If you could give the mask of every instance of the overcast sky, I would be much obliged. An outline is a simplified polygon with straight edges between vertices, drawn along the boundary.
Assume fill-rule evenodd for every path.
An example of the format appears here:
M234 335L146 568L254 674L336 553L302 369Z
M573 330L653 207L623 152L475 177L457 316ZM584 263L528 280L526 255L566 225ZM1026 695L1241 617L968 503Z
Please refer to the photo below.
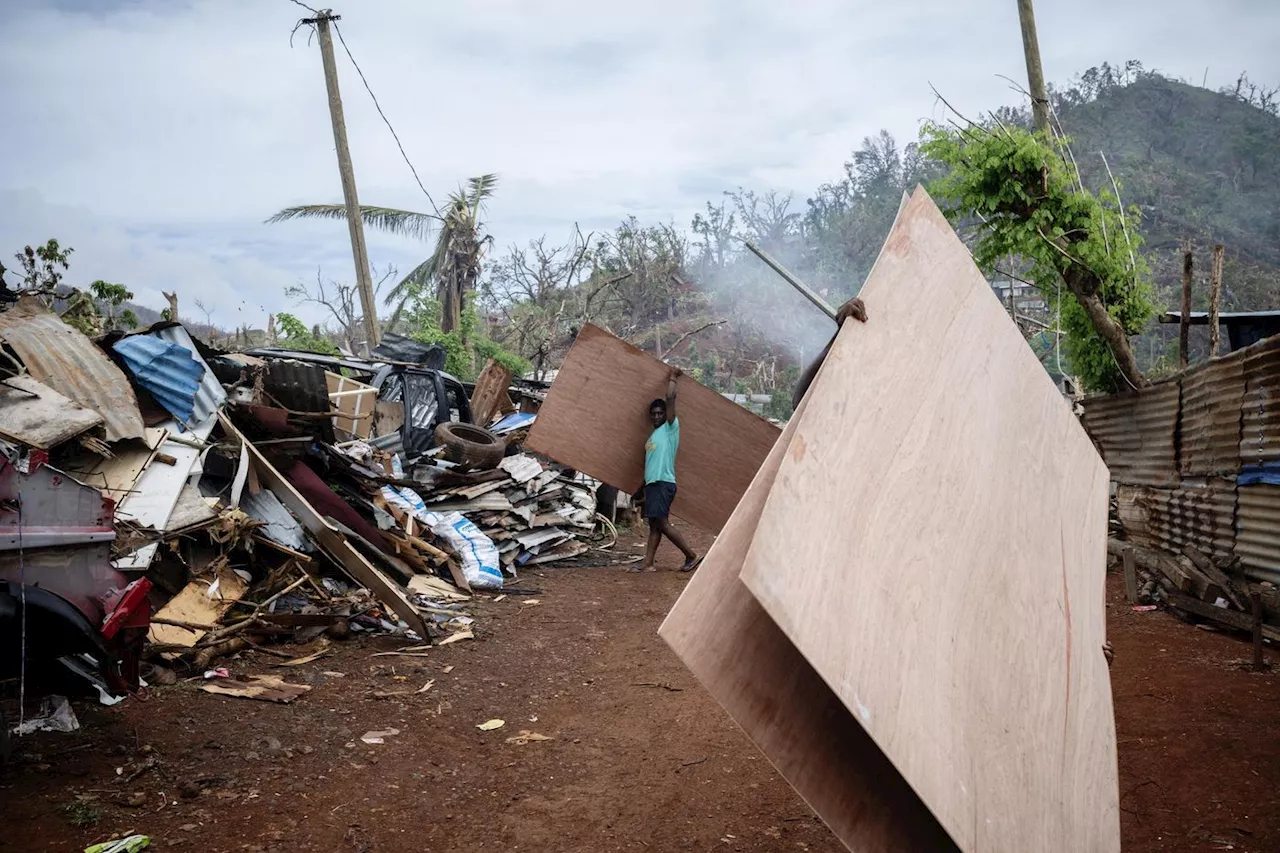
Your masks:
M842 163L865 136L887 127L903 142L914 139L922 119L941 115L928 86L932 82L962 113L975 114L1017 99L998 74L1025 78L1015 0L793 0L655 0L646 4L572 0L482 0L449 4L416 0L351 0L339 9L342 31L429 190L439 198L469 175L496 171L502 180L488 215L499 248L545 234L562 241L574 226L605 230L627 215L685 225L704 202L738 186L796 192L798 206L819 183L839 177ZM3 0L0 5L0 251L6 259L20 246L54 237L75 249L69 281L83 285L98 277L128 285L143 303L162 308L161 290L177 290L185 308L201 297L223 325L263 325L267 311L294 310L281 291L301 277L353 278L347 230L343 223L262 223L286 205L342 201L318 48L301 29L290 47L290 30L305 10L284 0ZM1040 37L1047 76L1060 82L1093 65L1135 58L1176 77L1223 86L1245 69L1255 80L1280 84L1280 3L1268 0L1038 0ZM356 175L362 202L424 210L427 204L339 45L339 72ZM370 232L370 259L406 270L427 254L425 247Z

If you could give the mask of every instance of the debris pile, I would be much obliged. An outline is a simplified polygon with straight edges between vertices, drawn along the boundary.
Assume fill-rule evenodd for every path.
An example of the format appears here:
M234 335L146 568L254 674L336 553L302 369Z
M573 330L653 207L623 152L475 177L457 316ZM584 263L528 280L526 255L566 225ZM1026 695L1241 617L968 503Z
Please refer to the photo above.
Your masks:
M1280 643L1280 628L1274 624L1274 614L1280 611L1280 591L1271 582L1251 583L1244 573L1239 559L1223 560L1210 558L1193 545L1187 544L1176 554L1113 538L1108 541L1108 553L1118 561L1124 575L1127 600L1137 609L1151 610L1163 605L1185 620L1205 619L1225 629L1252 633L1258 643L1265 639Z
M426 643L471 637L467 602L474 590L500 590L521 568L580 556L613 530L596 509L597 482L520 450L536 413L519 410L511 398L538 400L536 391L508 391L511 375L490 363L476 385L477 420L467 388L440 369L438 350L402 340L383 361L265 349L226 354L194 340L182 325L168 321L131 334L112 332L95 341L66 324L35 295L25 294L0 319L0 677L38 677L69 665L113 698L138 687L141 660L219 678L215 660L245 649L291 658L269 646L280 637L314 644L309 660L326 653L328 642L361 631L392 632ZM280 701L279 685L235 684L214 688L230 695L260 694ZM26 643L16 644L18 612L25 618Z

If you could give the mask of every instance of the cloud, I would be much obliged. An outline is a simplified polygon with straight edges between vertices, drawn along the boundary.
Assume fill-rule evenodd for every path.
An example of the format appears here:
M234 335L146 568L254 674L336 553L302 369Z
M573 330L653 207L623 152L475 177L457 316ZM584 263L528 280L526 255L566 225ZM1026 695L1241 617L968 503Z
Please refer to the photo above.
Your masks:
M1008 1L883 3L816 0L792 7L774 2L657 2L626 7L575 0L510 0L444 5L398 0L368 0L342 9L341 31L436 201L469 175L497 171L502 181L488 215L499 247L546 233L558 240L579 221L585 230L607 228L627 215L682 224L709 199L738 186L806 193L834 176L863 137L887 127L902 140L913 138L921 119L939 114L928 84L933 83L963 112L978 113L1016 98L997 74L1024 77L1018 21ZM285 205L341 200L318 50L305 28L288 37L302 10L286 0L60 0L0 10L0 103L6 116L5 157L0 160L0 252L52 235L77 248L73 272L127 283L140 297L174 287L184 299L205 298L223 324L237 323L250 304L260 313L289 307L282 288L320 267L332 277L352 277L346 230L342 223L261 223ZM1060 81L1093 64L1135 58L1177 76L1222 86L1245 68L1257 79L1280 82L1280 60L1269 41L1280 28L1280 7L1266 2L1170 0L1155 14L1148 3L1082 0L1068 7L1042 2L1038 24L1048 76ZM429 208L349 61L337 45L347 125L362 201L418 209ZM407 269L427 250L406 240L369 234L371 258Z

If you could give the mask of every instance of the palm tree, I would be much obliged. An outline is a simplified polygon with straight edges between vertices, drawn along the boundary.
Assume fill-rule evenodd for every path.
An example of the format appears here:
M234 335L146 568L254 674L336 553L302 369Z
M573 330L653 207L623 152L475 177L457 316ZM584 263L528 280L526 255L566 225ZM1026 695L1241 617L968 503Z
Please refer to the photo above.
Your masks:
M436 239L433 253L411 271L389 291L385 299L386 305L396 305L389 326L394 326L408 301L418 289L434 285L437 299L442 307L441 331L448 332L460 327L464 302L474 290L479 277L483 251L494 239L483 233L481 215L485 201L492 197L497 183L496 174L485 174L468 180L467 187L450 194L443 212L432 214L361 204L361 217L367 226L399 235L427 241L434 230ZM346 220L346 207L339 204L293 206L280 211L267 220L268 224L294 219L327 219Z

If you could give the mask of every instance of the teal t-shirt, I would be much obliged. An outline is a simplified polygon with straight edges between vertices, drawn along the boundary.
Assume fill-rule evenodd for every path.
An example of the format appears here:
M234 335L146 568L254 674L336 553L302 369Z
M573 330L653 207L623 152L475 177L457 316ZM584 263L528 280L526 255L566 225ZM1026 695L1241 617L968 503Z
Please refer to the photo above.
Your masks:
M645 445L645 483L666 482L675 483L675 461L679 440L679 421L676 417L672 422L663 424L655 429Z

